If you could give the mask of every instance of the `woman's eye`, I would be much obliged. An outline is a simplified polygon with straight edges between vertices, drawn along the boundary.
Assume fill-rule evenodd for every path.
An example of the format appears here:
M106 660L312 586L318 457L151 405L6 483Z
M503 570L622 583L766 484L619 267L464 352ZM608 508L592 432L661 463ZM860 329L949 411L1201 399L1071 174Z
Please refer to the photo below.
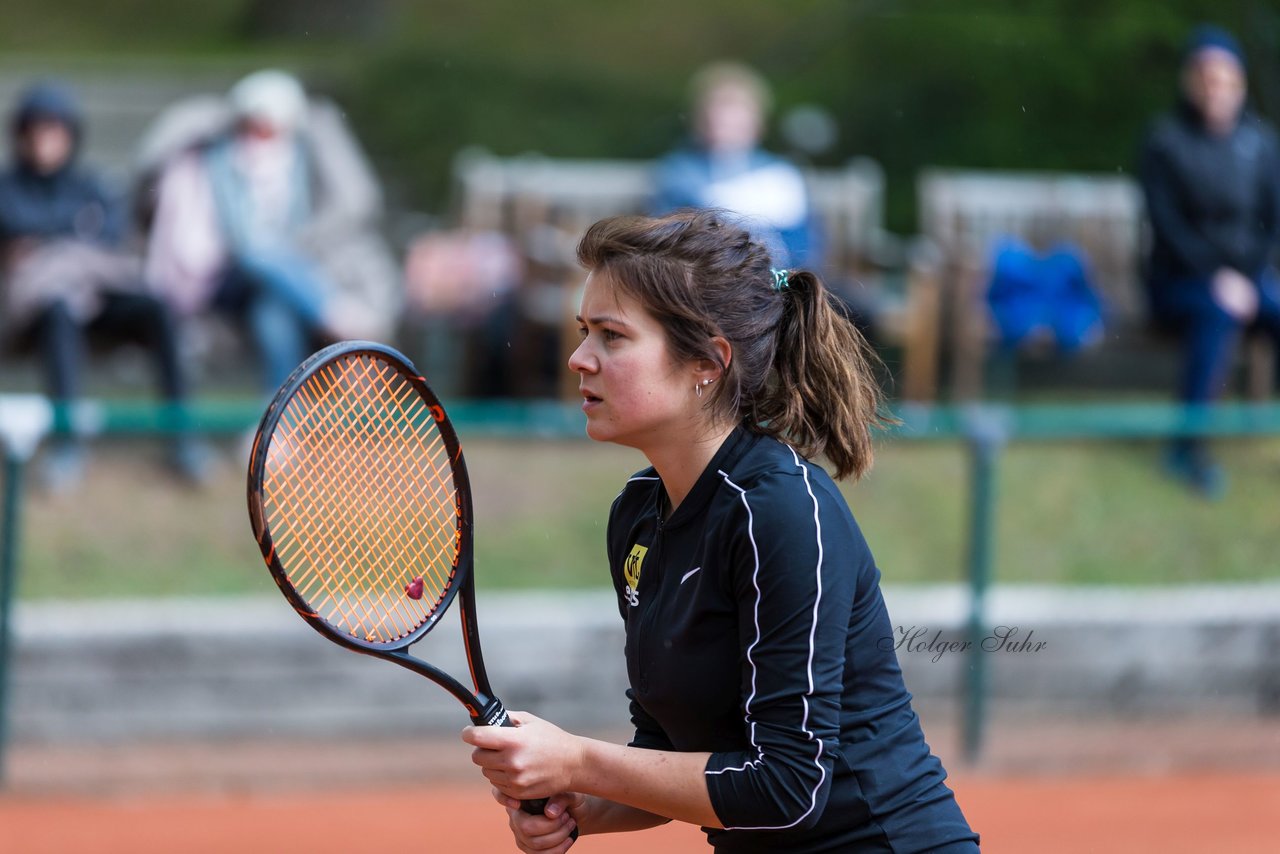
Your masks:
M604 328L601 333L607 342L618 340L622 337L618 332Z
M588 330L586 326L579 326L578 331L581 339L585 339L588 334Z

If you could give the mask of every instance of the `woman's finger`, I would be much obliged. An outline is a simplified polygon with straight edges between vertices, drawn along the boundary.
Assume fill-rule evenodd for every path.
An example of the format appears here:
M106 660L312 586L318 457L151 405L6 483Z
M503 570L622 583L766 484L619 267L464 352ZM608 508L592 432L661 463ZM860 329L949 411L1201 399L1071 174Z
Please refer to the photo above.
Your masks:
M518 842L538 852L558 852L567 850L566 842L572 844L571 834L577 824L570 816L565 815L557 819L550 819L543 816L532 816L517 810L509 811L510 826Z
M505 808L519 810L521 807L521 802L504 794L496 786L491 788L491 794L497 802Z

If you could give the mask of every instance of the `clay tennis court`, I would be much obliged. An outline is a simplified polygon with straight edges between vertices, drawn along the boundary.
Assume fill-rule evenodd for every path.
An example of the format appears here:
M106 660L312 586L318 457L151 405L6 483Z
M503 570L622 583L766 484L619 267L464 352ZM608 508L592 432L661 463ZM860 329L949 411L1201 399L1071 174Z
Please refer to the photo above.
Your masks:
M257 795L168 795L101 800L78 797L10 797L0 801L0 821L8 850L28 852L242 852L274 851L343 852L358 851L495 852L514 851L502 814L479 784L392 789ZM984 835L983 851L1052 854L1059 852L1234 852L1275 852L1280 812L1280 779L1259 774L1183 774L1169 777L955 778L955 789L974 826ZM682 854L708 850L699 831L688 826L669 826L637 834L583 838L575 851Z
M407 743L264 743L149 747L19 747L10 755L10 789L0 799L0 850L26 852L193 852L514 851L504 817L456 741L414 741ZM981 772L954 765L951 784L989 854L1141 853L1274 852L1280 825L1279 739L1275 725L1253 719L1095 726L1048 722L1018 731L1008 726L995 738ZM690 854L708 850L698 829L672 825L638 834L584 838L573 850L584 852ZM953 755L947 726L937 726L944 755Z

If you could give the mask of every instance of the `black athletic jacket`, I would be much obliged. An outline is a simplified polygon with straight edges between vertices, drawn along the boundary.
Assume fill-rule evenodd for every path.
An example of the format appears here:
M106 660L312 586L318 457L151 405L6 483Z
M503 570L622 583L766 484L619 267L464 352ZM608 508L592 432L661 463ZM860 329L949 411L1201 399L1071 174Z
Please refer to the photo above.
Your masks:
M1280 146L1271 126L1247 111L1234 131L1225 137L1211 136L1191 106L1182 102L1176 110L1155 122L1145 139L1140 160L1140 178L1153 231L1147 281L1154 286L1191 279L1207 279L1221 267L1230 267L1252 278L1266 266L1280 230Z
M889 620L879 589L879 572L845 501L830 478L783 443L738 428L725 443L676 512L664 523L659 513L666 496L653 468L635 475L613 503L608 530L609 560L624 622L635 747L713 753L705 771L711 801L726 830L706 830L719 851L867 851L924 852L953 841L976 840L944 782L946 773L926 744L897 663Z

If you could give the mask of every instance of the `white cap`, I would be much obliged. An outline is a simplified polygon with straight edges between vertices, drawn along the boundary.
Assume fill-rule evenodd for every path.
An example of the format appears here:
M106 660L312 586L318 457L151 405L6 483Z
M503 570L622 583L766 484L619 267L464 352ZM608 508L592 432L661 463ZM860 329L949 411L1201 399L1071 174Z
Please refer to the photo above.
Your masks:
M284 131L296 129L304 120L307 101L303 88L294 76L278 70L262 70L251 74L241 80L230 90L229 99L235 114L240 118L261 121Z

